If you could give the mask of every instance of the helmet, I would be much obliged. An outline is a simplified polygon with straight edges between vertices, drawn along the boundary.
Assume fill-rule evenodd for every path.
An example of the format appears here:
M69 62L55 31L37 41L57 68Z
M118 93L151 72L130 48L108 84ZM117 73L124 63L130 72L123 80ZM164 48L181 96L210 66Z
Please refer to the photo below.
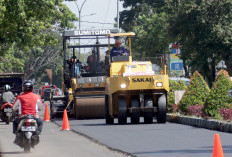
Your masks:
M23 82L23 91L32 91L33 89L33 85L34 85L32 81L31 80L27 80Z
M4 87L4 89L6 92L10 90L10 85L7 85L7 83Z

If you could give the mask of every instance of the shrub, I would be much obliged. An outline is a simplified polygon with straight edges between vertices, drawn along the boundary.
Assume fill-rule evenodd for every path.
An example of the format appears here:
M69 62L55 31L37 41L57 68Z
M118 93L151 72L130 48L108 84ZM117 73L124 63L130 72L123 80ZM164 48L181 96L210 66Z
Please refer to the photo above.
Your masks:
M188 114L192 116L201 117L203 116L203 111L202 113L203 105L191 105L193 106L188 106Z
M178 105L177 104L173 104L172 107L172 111L173 113L177 113L179 109L178 110Z
M219 112L221 116L224 120L232 120L232 109L226 108L221 108L219 111Z
M188 110L188 106L198 105L197 104L203 105L210 91L209 87L208 86L201 75L196 71L191 78L188 87L179 104L179 108L183 113L187 114Z
M185 84L183 80L176 81L172 80L169 80L169 91L167 95L167 103L168 101L167 105L168 111L171 112L173 111L172 105L176 104L175 103L175 96L174 92L177 90L186 90L187 86L186 88Z
M204 105L204 109L203 110L205 114L211 117L220 117L219 110L221 108L228 108L228 104L232 104L232 99L229 94L229 90L232 89L232 83L228 74L225 70L221 70L216 77L215 81L211 89L211 91Z

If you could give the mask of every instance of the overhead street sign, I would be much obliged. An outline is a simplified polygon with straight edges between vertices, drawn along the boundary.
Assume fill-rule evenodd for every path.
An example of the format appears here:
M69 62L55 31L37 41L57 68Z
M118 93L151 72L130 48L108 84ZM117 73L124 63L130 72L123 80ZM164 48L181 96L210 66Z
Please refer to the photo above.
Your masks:
M176 54L171 54L171 59L179 59L180 61L180 57Z
M171 52L171 54L177 54L177 55L181 54L181 53L180 49L172 49Z
M183 70L183 62L172 62L171 65L171 70Z

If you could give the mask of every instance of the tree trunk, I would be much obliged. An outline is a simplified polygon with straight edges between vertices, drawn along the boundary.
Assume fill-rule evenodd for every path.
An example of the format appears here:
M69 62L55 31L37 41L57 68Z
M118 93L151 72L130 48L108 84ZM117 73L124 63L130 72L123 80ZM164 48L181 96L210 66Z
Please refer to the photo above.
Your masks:
M183 65L185 73L185 77L189 78L189 71L186 64L186 60L183 60Z

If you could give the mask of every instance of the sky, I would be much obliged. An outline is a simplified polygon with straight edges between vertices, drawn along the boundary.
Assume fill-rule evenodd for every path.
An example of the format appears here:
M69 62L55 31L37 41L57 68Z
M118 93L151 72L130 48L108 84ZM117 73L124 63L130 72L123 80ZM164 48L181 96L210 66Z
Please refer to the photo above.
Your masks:
M86 0L81 10L81 29L85 30L94 29L113 29L114 27L113 23L114 24L115 23L114 18L117 17L117 0ZM78 18L79 16L78 8L76 4L77 3L80 9L81 7L81 6L85 0L77 0L75 4L75 2L70 2L66 1L62 2L67 5L71 11L77 15ZM122 2L119 2L119 11L123 11ZM76 25L77 29L79 29L78 24L79 26L79 22L78 22L74 25ZM100 22L98 23L92 23L94 22ZM98 24L100 23L106 23L104 24ZM87 21L89 22L84 22Z
M114 20L117 16L117 0L86 0L81 10L81 30L105 29L115 29L114 26L115 20ZM78 7L81 8L81 6L85 0L77 0L77 6L75 2L64 1L63 3L67 5L72 12L76 14L77 17L79 17ZM87 56L91 51L91 49L87 48L83 49L81 49L81 53L86 55L84 60L86 60ZM86 44L94 44L95 40L91 40L87 39L89 40L83 40L81 41L81 45ZM101 56L104 56L107 49L108 48L101 48ZM119 12L123 10L122 4L124 3L120 2L119 3ZM107 39L104 39L100 40L100 43L105 44L107 43ZM75 22L76 29L79 29L79 22ZM113 39L110 41L114 43Z

